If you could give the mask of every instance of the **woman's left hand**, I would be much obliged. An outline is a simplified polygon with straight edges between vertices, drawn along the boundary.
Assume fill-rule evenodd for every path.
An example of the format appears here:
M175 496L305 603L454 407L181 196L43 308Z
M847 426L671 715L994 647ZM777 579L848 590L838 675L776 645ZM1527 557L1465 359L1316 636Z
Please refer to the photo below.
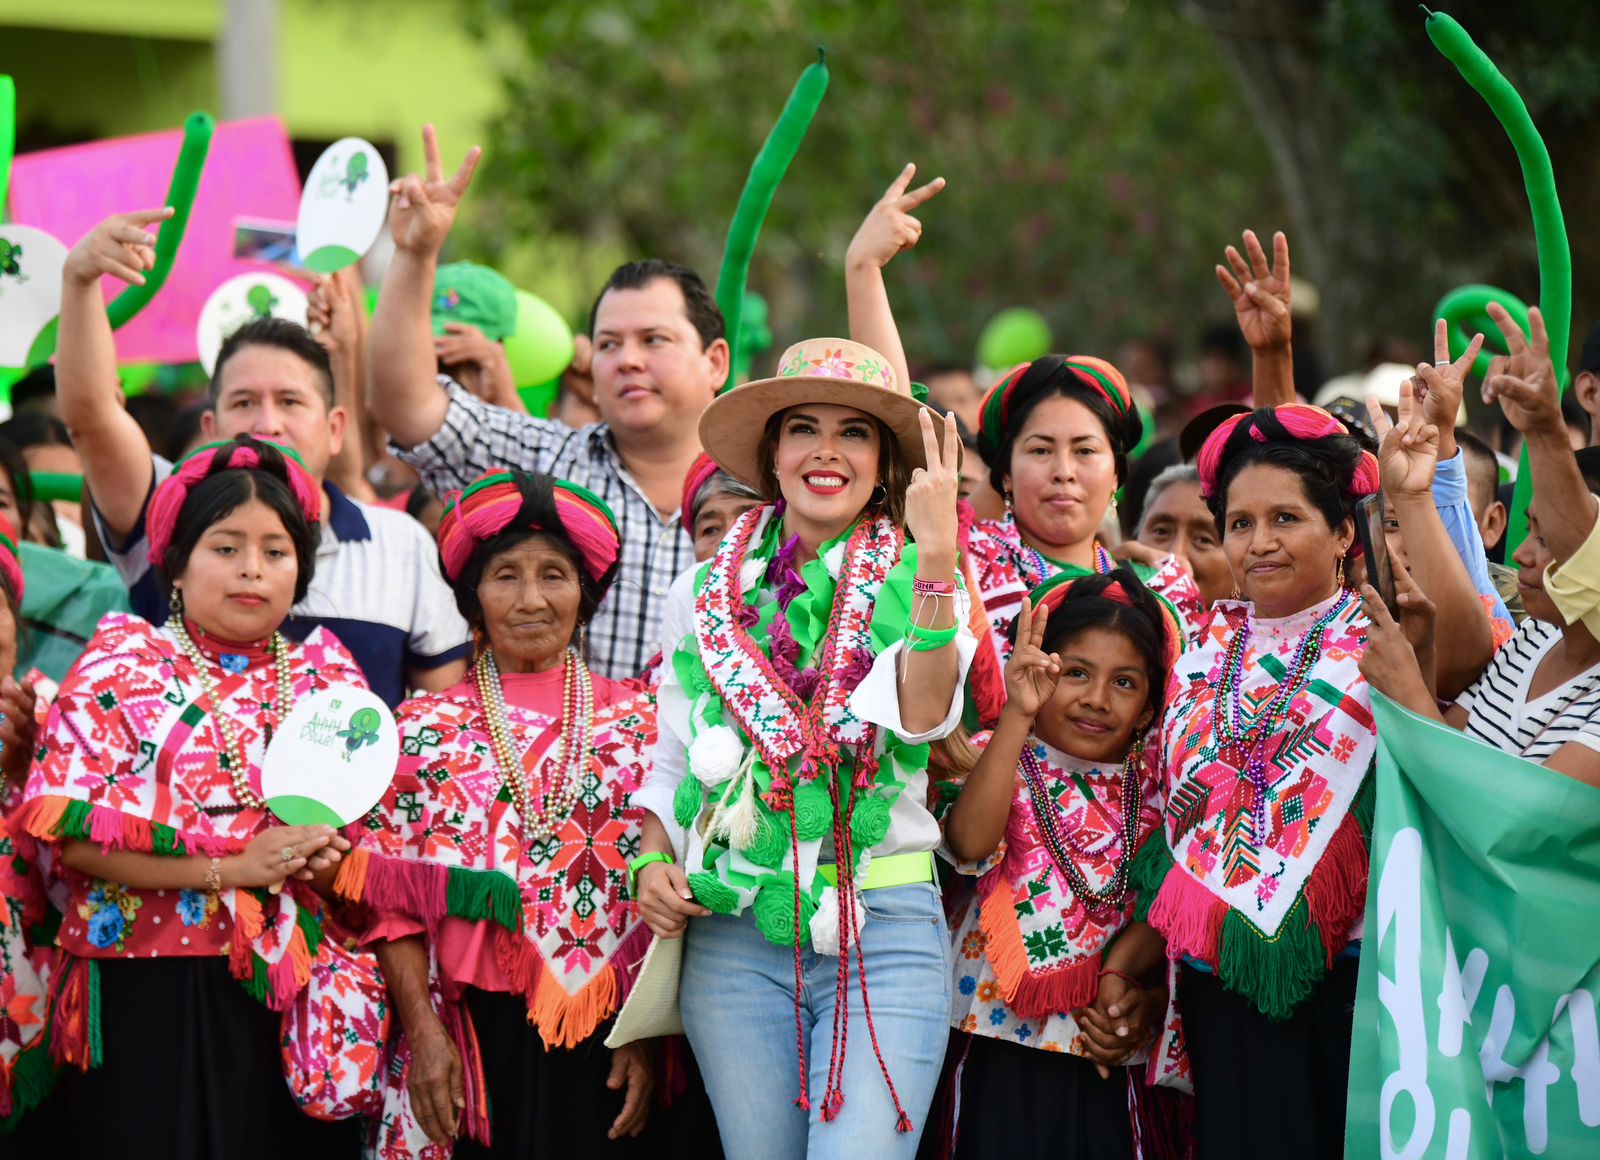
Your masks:
M1430 496L1439 454L1440 432L1438 425L1428 422L1423 408L1414 397L1413 380L1407 379L1400 387L1397 423L1392 423L1374 397L1367 400L1368 413L1380 440L1378 455L1382 487L1385 493L1393 497L1424 495Z
M654 1067L642 1043L636 1042L625 1045L614 1050L611 1070L607 1081L608 1090L617 1091L627 1087L623 1108L608 1133L608 1139L639 1136L646 1125L654 1082Z
M926 466L914 470L905 496L906 530L918 546L918 561L936 560L942 565L947 560L953 573L957 552L957 503L960 481L961 444L954 414L944 416L944 438L942 451L934 432L934 421L930 411L923 407L918 417L925 448Z

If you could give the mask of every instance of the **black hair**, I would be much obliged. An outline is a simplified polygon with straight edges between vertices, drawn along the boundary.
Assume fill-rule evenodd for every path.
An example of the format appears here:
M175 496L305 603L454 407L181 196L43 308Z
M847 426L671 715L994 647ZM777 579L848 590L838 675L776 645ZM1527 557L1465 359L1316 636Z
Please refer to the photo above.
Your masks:
M182 458L185 452L200 436L203 428L202 421L203 415L212 409L212 403L203 401L184 408L174 416L163 453L169 461L176 462Z
M1059 652L1075 637L1089 629L1104 629L1122 634L1134 645L1145 662L1153 720L1161 719L1168 674L1165 659L1167 647L1167 614L1158 599L1130 567L1123 565L1106 574L1090 574L1073 582L1058 605L1050 609L1042 646L1045 653ZM1117 586L1129 597L1126 603L1107 595L1107 589ZM1008 635L1014 646L1017 622L1014 618Z
M1330 529L1353 517L1355 503L1349 496L1363 450L1358 440L1347 434L1334 434L1309 440L1292 436L1270 408L1262 408L1236 425L1220 455L1216 484L1207 500L1220 536L1226 536L1225 519L1229 489L1234 478L1247 466L1262 464L1285 469L1298 477L1309 502L1323 515ZM1251 428L1265 436L1266 442L1257 442Z
M35 500L30 472L20 452L11 441L0 434L0 470L8 479L18 509L21 525L14 530L19 541L27 538L32 525Z
M191 489L178 514L172 536L160 570L164 587L170 588L173 580L184 573L194 549L206 530L252 500L259 500L279 517L296 551L297 575L293 604L302 603L313 576L320 526L307 520L289 483L289 471L282 452L274 445L241 434L234 442L204 454L212 456L208 476ZM260 466L247 468L229 466L234 453L239 447L252 447L260 456Z
M17 415L46 406L56 395L56 377L54 364L45 363L31 369L11 386L10 398L13 414Z
M1031 412L1046 399L1059 396L1081 402L1098 419L1107 437L1113 456L1119 487L1128 477L1128 452L1139 443L1143 433L1143 420L1135 406L1130 405L1127 414L1119 414L1098 387L1089 386L1087 373L1073 369L1062 355L1048 355L1034 361L1010 389L1016 400L1000 434L994 457L987 460L991 485L1001 496L1006 493L1004 478L1010 471L1013 450Z
M1480 485L1486 482L1491 504L1494 500L1499 483L1499 461L1490 447L1482 439L1468 431L1461 430L1456 432L1455 439L1464 456L1464 465L1470 486L1476 476Z
M1198 345L1201 355L1214 354L1242 362L1247 349L1243 337L1234 323L1210 325L1201 332Z
M596 298L590 313L590 334L594 332L599 307L607 293L613 290L639 289L658 279L669 279L677 285L684 299L686 316L699 334L703 350L725 335L725 321L717 302L698 273L684 266L658 259L648 259L627 263L614 270Z
M1168 468L1181 464L1182 454L1177 437L1167 437L1151 445L1140 459L1132 464L1117 510L1124 538L1133 538L1142 520L1152 482Z
M1591 417L1578 399L1576 391L1568 390L1563 392L1561 399L1561 408L1563 420L1566 426L1582 432L1586 439L1592 437L1593 427Z
M1575 452L1575 459L1588 490L1592 493L1600 495L1600 447L1588 447Z
M0 423L0 436L6 439L20 451L35 447L61 446L69 448L73 446L68 429L62 421L54 416L43 412L28 412L14 415Z
M411 490L407 497L404 510L407 515L419 520L428 507L436 500L434 496L425 486L419 485Z
M591 620L614 580L620 565L620 556L602 576L590 576L578 549L564 531L554 496L554 478L546 474L512 471L512 475L522 495L521 507L506 529L476 546L463 569L452 585L458 610L473 630L483 630L484 620L478 589L487 566L494 557L537 537L542 537L571 561L579 580L578 626L583 626Z
M306 327L285 319L270 317L259 317L250 320L231 333L223 343L217 356L208 389L208 402L213 410L217 404L223 371L228 362L243 349L254 346L281 349L299 358L317 372L319 387L329 410L337 404L330 357Z

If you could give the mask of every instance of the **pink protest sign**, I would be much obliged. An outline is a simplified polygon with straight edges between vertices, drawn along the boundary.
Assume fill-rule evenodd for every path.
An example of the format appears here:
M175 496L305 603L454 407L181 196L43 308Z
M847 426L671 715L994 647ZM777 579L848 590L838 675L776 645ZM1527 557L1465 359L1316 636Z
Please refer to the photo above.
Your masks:
M126 362L175 362L196 360L196 321L207 298L218 285L237 274L259 272L261 266L234 259L234 226L238 217L293 220L299 207L300 189L289 141L281 119L265 117L217 125L185 237L166 285L145 310L116 333L119 360ZM181 129L20 155L13 161L9 199L11 221L48 231L69 246L110 214L162 205L182 141ZM104 287L108 301L126 287L108 278Z

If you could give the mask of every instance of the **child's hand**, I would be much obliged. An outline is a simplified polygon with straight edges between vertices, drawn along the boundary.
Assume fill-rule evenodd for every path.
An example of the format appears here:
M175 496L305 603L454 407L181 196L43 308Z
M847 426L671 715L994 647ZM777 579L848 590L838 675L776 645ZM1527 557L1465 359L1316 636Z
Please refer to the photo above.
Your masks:
M1045 654L1042 647L1049 609L1039 609L1036 614L1029 599L1025 596L1017 620L1017 643L1005 670L1007 702L1003 712L1023 717L1031 723L1054 693L1061 676L1060 657L1055 654Z
M1095 1063L1103 1078L1109 1078L1109 1067L1123 1065L1146 1043L1157 1020L1166 1009L1165 988L1142 989L1120 973L1108 973L1101 976L1095 1004L1072 1013L1084 1036L1085 1056Z

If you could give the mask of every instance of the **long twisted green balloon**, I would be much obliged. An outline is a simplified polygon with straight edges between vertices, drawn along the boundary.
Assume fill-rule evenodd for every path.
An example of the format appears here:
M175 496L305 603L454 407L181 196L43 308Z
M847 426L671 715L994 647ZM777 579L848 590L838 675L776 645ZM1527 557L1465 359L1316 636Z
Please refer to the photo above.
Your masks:
M216 124L210 113L198 112L190 115L185 122L183 141L164 204L173 208L173 216L161 225L157 238L154 268L146 274L143 286L130 286L108 305L107 314L114 329L121 327L139 313L163 286L169 275L186 230ZM48 360L55 351L57 336L56 322L52 321L35 342L28 356L28 366L37 366Z
M9 179L15 144L15 88L13 79L8 75L0 74L0 217L3 217L9 186Z
M1565 377L1572 315L1572 271L1570 249L1549 154L1519 94L1459 23L1444 13L1429 12L1424 6L1427 33L1438 50L1457 67L1464 79L1482 96L1507 133L1517 154L1531 207L1540 272L1540 307L1549 336L1551 357L1559 375ZM1524 448L1507 535L1508 552L1525 538L1532 480Z
M802 73L777 121L755 159L730 225L715 294L726 323L726 332L733 357L724 391L735 384L733 367L737 365L741 318L749 269L756 242L778 186L796 154L827 89L829 77L824 50L819 48L819 59Z

